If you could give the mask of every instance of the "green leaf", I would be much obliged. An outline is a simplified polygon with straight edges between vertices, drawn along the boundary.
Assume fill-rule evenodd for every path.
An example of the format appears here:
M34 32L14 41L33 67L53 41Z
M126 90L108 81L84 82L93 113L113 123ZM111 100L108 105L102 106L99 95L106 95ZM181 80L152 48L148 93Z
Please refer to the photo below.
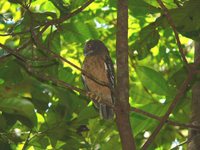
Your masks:
M14 61L12 60L10 61L6 61L8 62L2 63L0 65L0 78L4 80L5 82L9 82L15 84L20 82L24 79L23 78L20 68L21 70L21 66L16 62L18 61Z
M64 31L64 32L60 33L63 35L65 41L68 42L73 42L82 43L86 41L87 39L92 38L96 38L97 33L93 26L92 26L88 23L80 22L76 22L74 23L67 23L62 26L62 27Z
M114 135L110 137L109 141L106 142L102 144L102 149L107 150L118 150L116 149L121 147L120 139L119 141L119 136L118 135Z
M64 67L66 68L62 67L59 67L59 71L58 76L60 80L61 78L61 80L66 82L69 83L70 83L74 81L76 76L72 73L74 71L69 67Z
M62 15L69 13L70 9L70 8L69 4L64 2L64 0L58 0L60 1L56 0L50 0L56 8L60 11L61 15L64 14Z
M60 41L61 41L60 37L60 33L56 31L55 31L51 34L49 34L48 38L47 36L47 41L46 41L48 45L49 43L50 48L54 51L58 53L59 53L61 49L61 45Z
M51 98L53 94L54 88L52 88L52 86L45 84L43 84L37 81L33 80L31 84L32 84L31 90L30 91L32 99L32 102L37 110L39 112L43 114L47 110L49 106L48 105L49 102L51 102Z
M84 42L85 40L85 39L82 34L82 33L78 31L76 27L72 24L70 23L65 24L63 25L64 31L62 34L64 38L65 41L68 42L72 43L75 42Z
M14 116L14 115L4 112L2 112L2 116L5 118L6 122L6 128L8 129L12 128L17 121L17 117Z
M46 115L46 121L48 125L48 126L52 127L56 125L57 123L58 125L58 121L59 123L62 119L60 115L53 109L55 108L50 107L47 112Z
M0 22L1 24L5 24L4 17L1 13L0 15Z
M190 98L185 96L186 97L182 97L178 103L176 108L174 109L173 114L170 118L171 120L171 118L178 122L184 122L182 123L186 122L189 122L190 120L190 114L186 112L190 112L191 108L190 104L189 106L188 103L190 100Z
M71 3L72 7L75 7L73 8L81 6L85 1L86 0L71 0Z
M5 81L4 80L0 78L0 86L2 83L3 85Z
M155 120L152 120L152 118L147 118L149 117L139 114L131 113L131 119L130 117L131 122L134 132L135 135L140 134L142 132L150 130L159 122ZM139 107L139 108L145 111L158 116L162 116L166 111L168 108L168 104L154 103L149 103L141 107Z
M56 19L56 17L57 17L55 13L51 12L46 12L38 13L40 12L36 13L32 13L32 17L34 17L35 21L34 19L35 22L33 23L37 22L38 24L46 22L47 20Z
M150 55L150 52L151 48L152 48L157 45L157 44L159 40L160 36L157 30L156 30L154 25L152 24L151 24L147 26L142 29L139 34L139 39L137 36L137 39L134 44L131 45L131 49L136 50L138 54L138 59L144 59L149 53Z
M0 115L0 130L5 129L7 125L7 123L5 117L2 115Z
M139 66L136 68L136 72L138 76L138 77L144 86L148 89L154 93L158 94L159 95L167 95L168 91L169 88L167 83L163 77L161 73L157 72L154 70L150 68L143 66Z
M68 115L70 116L67 116L71 118L71 115L74 113L78 113L84 109L87 105L88 102L85 99L84 101L85 97L83 97L71 91L61 88L57 87L55 93L56 97L60 98L59 99L59 103L65 106L66 108L67 106L66 110Z
M80 112L78 118L76 121L76 122L83 123L87 123L89 119L91 119L98 116L99 115L98 110L96 110L95 111L94 106L90 106L85 108L81 111Z
M183 7L178 8L169 10L170 14L173 20L177 30L182 34L187 37L191 38L198 41L199 39L200 41L200 16L199 12L200 6L199 0L191 0L184 3ZM157 24L162 26L163 27L169 27L168 21L167 21L166 17L162 16L156 20L156 22Z
M174 0L162 0L162 1L164 4L168 9L171 8L176 8L177 6L174 2ZM159 7L159 6L158 2L153 0L153 1L148 0L144 0L145 2L155 7Z
M140 16L144 17L146 15L157 13L160 11L157 7L151 5L146 2L144 1L146 0L128 0L129 8L132 16L133 15L135 17L140 17ZM114 0L110 0L113 1L116 5L116 1Z
M7 0L12 3L17 3L21 4L24 0Z
M175 86L177 87L175 88L179 88L183 82L186 78L188 73L186 67L185 66L181 68L174 73L172 75L169 79L169 83Z
M133 131L135 135L135 136L139 134L140 133L144 132L145 130L149 130L151 128L155 125L156 121L153 120L149 118L147 118L144 116L138 115L140 114L135 114L131 113L130 116L130 120Z
M34 105L29 101L25 99L14 97L16 98L12 98L2 99L0 101L0 110L7 113L14 115L18 115L26 118L26 120L27 118L29 123L27 125L31 127L36 126L37 124L37 120L34 108Z
M11 144L2 140L1 139L0 144L1 149L8 150L12 150L11 145Z

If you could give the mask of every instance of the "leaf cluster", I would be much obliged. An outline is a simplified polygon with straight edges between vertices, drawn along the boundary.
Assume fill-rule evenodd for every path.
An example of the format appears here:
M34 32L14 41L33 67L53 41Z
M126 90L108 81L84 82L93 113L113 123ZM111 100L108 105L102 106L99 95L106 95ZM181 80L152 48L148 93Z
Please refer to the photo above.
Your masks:
M100 120L96 109L88 99L78 93L65 88L56 86L52 81L44 81L32 75L18 59L7 52L6 49L0 48L0 147L6 149L18 149L34 147L36 149L121 149L118 132L113 121L108 121ZM54 78L65 82L76 87L83 88L80 75L80 71L59 59L54 56L37 45L37 41L33 37L31 32L35 33L42 44L48 49L61 56L80 67L83 60L83 49L85 41L89 39L101 39L109 49L113 62L115 62L115 49L117 9L115 0L96 1L79 13L61 23L57 23L50 25L42 34L41 32L49 21L58 20L79 8L87 1L85 0L62 0L58 1L54 0L0 0L0 43L1 43L15 50L26 60L26 64L31 67L34 71ZM129 0L129 17L130 87L130 104L156 115L161 116L165 113L169 105L188 73L181 59L172 30L163 12L155 0L150 1L146 0ZM198 0L162 0L168 9L178 31L181 35L181 39L186 57L191 64L194 58L192 40L199 40L200 30L200 13L199 15L200 4ZM170 149L173 145L174 141L183 142L187 136L186 129L179 127L169 126L165 126L160 134L159 138L152 145L151 149ZM158 122L150 118L131 112L130 117L138 148L153 130ZM171 116L170 119L180 122L185 123L189 122L189 117L191 93L189 88L187 94L183 97Z

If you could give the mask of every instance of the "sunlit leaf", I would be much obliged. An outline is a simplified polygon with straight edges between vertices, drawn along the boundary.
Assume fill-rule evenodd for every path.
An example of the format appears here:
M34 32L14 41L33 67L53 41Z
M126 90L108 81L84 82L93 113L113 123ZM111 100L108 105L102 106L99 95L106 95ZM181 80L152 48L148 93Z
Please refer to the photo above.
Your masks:
M4 83L5 81L4 80L0 78L0 85Z
M4 63L1 63L0 66L0 78L6 82L18 83L22 81L23 80L23 76L20 70L21 67L20 66L16 61L8 61Z
M64 3L66 2L63 0L58 0L60 1L54 0L50 0L54 5L60 12L60 13L64 15L65 14L69 13L69 8L70 8L68 3Z
M28 119L27 125L31 126L32 127L37 125L37 121L35 112L34 107L34 105L29 101L25 99L19 98L9 98L7 99L1 99L0 104L0 110L7 113L14 115L18 115L26 118L27 119Z
M180 33L187 37L191 38L195 40L199 40L200 38L199 34L200 32L200 16L198 12L198 11L200 8L200 4L198 0L191 0L184 3L183 7L175 9L170 10L170 14L172 18L175 22L174 22L177 29ZM168 27L169 25L167 20L166 17L161 16L161 17L158 18L156 22L164 27Z
M159 95L166 95L168 91L168 85L166 81L163 77L161 73L157 72L154 70L150 68L142 66L138 66L136 69L136 74L137 72L138 77L144 86L148 89L154 93L158 94Z
M169 79L169 83L177 87L180 87L183 82L186 78L188 73L186 68L184 67L181 68L174 73Z
M150 55L150 49L154 47L158 43L160 36L158 32L155 28L155 26L150 24L150 25L144 28L140 31L139 36L135 43L132 46L131 44L131 49L137 51L138 55L137 57L140 59L144 59L149 53Z
M118 30L117 19L117 14L118 8L116 0L96 0L84 9L80 9L84 4L88 4L89 0L0 0L0 43L12 48L14 52L23 57L23 61L8 53L5 48L0 48L0 149L4 150L11 149L55 149L72 150L80 149L84 150L91 149L97 149L108 150L112 149L121 150L121 141L116 123L116 118L113 120L104 120L100 119L99 112L93 105L90 105L91 100L77 92L67 88L68 85L83 89L83 85L81 81L81 72L59 58L57 54L78 66L82 66L84 58L83 51L85 42L90 39L100 39L108 47L111 58L117 69L116 54L116 37ZM134 106L154 115L161 117L165 114L178 91L180 86L187 76L188 72L184 67L176 42L176 38L164 12L156 0L128 0L128 13L129 17L128 30L128 43L130 52L129 65L130 72L129 77L129 97L130 107ZM168 9L169 13L176 28L179 33L180 41L189 64L194 62L194 45L192 39L199 42L200 20L200 5L199 0L161 0ZM153 142L149 148L153 150L164 149L171 149L174 144L180 144L187 138L188 130L166 123L163 127L158 136ZM141 114L134 112L130 112L130 121L135 139L137 149L140 149L148 137L160 122ZM196 74L183 96L179 101L168 119L187 124L190 120L191 104L192 96L191 87L195 81L199 81L199 75ZM180 146L183 149L187 149L187 143ZM40 47L38 41L48 49ZM37 41L33 36L33 31L38 39ZM46 49L54 51L55 55ZM32 128L31 133L29 138L30 128ZM47 79L47 75L51 77ZM54 82L50 80L54 78ZM59 84L62 81L63 85ZM27 148L26 145L28 139Z
M145 0L129 0L129 7L131 12L131 16L132 15L137 17L146 15L156 13L160 11L159 9L152 5L149 5L148 1L145 2ZM114 0L113 1L114 3Z
M98 116L99 115L98 110L95 110L94 106L90 106L88 107L87 107L81 111L79 115L77 120L75 121L82 123L87 123L89 119L91 119Z

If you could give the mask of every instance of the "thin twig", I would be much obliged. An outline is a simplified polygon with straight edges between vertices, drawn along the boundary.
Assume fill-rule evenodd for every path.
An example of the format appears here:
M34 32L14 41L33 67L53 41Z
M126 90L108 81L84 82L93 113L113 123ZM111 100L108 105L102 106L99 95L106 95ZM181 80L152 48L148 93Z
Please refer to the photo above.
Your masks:
M147 140L143 146L142 145L142 150L146 150L153 141L162 128L165 123L169 117L169 116L174 109L181 98L185 93L186 89L187 91L188 86L193 78L195 69L195 66L192 68L189 66L186 58L182 48L181 45L181 43L174 23L170 15L169 14L168 10L162 2L161 0L157 0L157 1L163 10L174 32L178 47L181 54L183 60L189 72L188 76L187 77L181 86L178 92L173 100L164 116L162 117L160 122L159 124L148 139Z
M16 51L19 51L27 47L32 41L33 40L29 39L27 41L22 44L24 45L22 45L16 49L18 50Z
M46 22L45 23L34 28L32 30L34 30L38 29L42 26L44 26L44 27L40 32L40 34L44 32L50 25L53 25L61 23L70 18L76 15L81 12L93 2L95 0L89 0L86 2L80 7L74 11L69 14L58 19L54 19ZM27 30L25 31L23 31L14 33L0 34L0 36L14 36L23 34L30 33L31 30ZM28 10L27 8L26 10Z
M96 103L100 103L108 105L106 106L114 107L113 104L108 101L108 100L100 98L99 96L94 93L91 93L82 89L79 88L71 85L61 80L55 78L48 75L45 75L40 73L33 70L34 69L29 67L28 70L29 73L33 76L40 80L47 82L51 82L54 85L65 88L69 89L73 91L79 92L80 94L85 96L87 97ZM95 98L98 97L98 99Z
M40 73L40 72L34 70L32 66L27 62L30 61L19 54L18 55L17 51L10 48L0 43L0 47L2 48L18 59L26 71L38 79L46 82L50 82L55 85L69 89L73 91L76 91L80 93L80 94L85 96L91 99L95 102L96 102L100 103L105 104L113 108L114 108L113 104L109 101L100 97L94 93L89 92L84 90L71 85L61 80L57 79L54 78L48 75ZM97 98L99 99L96 99Z
M26 59L17 53L16 50L14 50L0 43L0 47L5 50L9 53L16 57L18 59L24 62L26 62Z
M173 2L175 3L178 8L182 6L180 5L178 0L174 0Z
M0 56L0 61L2 61L8 57L13 56L10 54L5 54L7 55Z
M40 48L53 55L54 58L57 58L67 63L78 70L82 72L82 74L83 74L95 82L103 86L106 86L110 88L110 85L107 83L98 79L89 73L88 73L84 70L79 67L73 63L69 61L65 58L59 55L53 51L45 47L40 41L34 32L32 32L32 35L35 41L35 42L39 48Z
M21 46L16 49L16 51L19 51L27 47L31 41L30 39L28 40ZM0 57L0 61L1 61L8 57L13 56L9 53L5 55Z
M27 30L19 32L13 32L4 34L0 34L0 36L10 36L14 37L14 36L26 34L30 34L30 29ZM35 26L37 27L33 28L33 30L39 29L41 27L39 26Z
M131 107L130 110L130 111L137 112L135 113L141 114L148 117L156 120L160 122L162 119L162 118L158 116L145 111L141 109L135 107ZM200 126L198 126L190 124L181 123L173 121L168 119L165 123L167 123L174 126L177 126L185 128L191 128L195 130L200 130Z
M39 34L41 34L41 32L39 32L38 36L37 36L33 30L31 30L31 32L32 38L33 38L36 45L37 46L41 49L45 51L50 54L52 54L54 58L57 58L67 63L73 67L79 70L82 74L86 76L95 82L103 86L106 86L110 88L111 90L110 84L107 83L98 79L91 74L82 69L73 63L69 61L63 57L59 55L53 51L46 47L40 42L39 37L38 39ZM83 6L76 10L78 11L74 11L74 13L71 13L70 17L71 17L76 14L80 12L86 7L90 4L89 1L85 3L84 6ZM31 17L31 22L33 22L34 17ZM65 19L69 19L68 17L64 17ZM30 15L32 15L31 12L30 13L29 11Z
M196 134L198 135L191 137L188 139L184 141L178 145L170 149L171 150L175 150L179 147L185 144L188 144L189 143L194 139L199 136L200 136L200 134Z
M29 133L23 146L22 150L26 150L27 147L29 143L31 132L32 134L32 128Z
M44 28L39 32L42 33L48 28L48 27L52 25L59 24L76 15L81 12L93 2L95 0L89 0L86 2L80 7L74 11L69 14L67 14L67 15L62 17L58 19L56 19L49 21L44 24Z
M193 74L189 74L187 78L185 80L181 86L179 90L169 107L167 111L161 119L160 123L159 124L148 139L147 140L144 145L143 144L142 150L146 150L153 141L162 128L166 121L168 120L169 116L174 109L181 98L185 93L185 92L187 89L189 84L190 84L193 77Z
M191 70L188 64L188 62L186 58L182 47L181 44L177 29L176 28L176 27L172 18L169 13L169 11L166 7L161 0L157 0L157 1L162 9L169 23L173 30L177 44L177 45L179 49L179 51L181 55L182 59L186 66L189 72Z
M177 150L177 148L181 146L190 142L189 139L184 141L183 142L178 145L177 145L174 147L169 150Z

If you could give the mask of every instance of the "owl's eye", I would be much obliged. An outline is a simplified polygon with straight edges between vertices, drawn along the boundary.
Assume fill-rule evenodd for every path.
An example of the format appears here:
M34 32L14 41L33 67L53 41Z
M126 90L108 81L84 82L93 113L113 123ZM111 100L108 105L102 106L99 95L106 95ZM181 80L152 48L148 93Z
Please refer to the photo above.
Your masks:
M87 47L89 49L93 46L90 44L88 44Z

